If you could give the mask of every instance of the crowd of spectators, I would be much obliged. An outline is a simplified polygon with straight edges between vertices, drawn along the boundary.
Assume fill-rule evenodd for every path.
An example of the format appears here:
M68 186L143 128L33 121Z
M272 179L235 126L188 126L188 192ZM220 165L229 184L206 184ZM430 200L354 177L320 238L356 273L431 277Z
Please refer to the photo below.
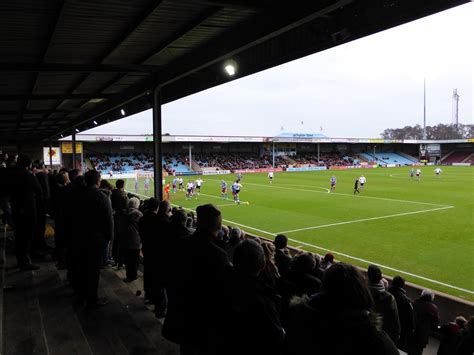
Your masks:
M89 158L93 168L104 173L109 173L110 171L117 172L123 172L129 170L153 170L153 158L149 153L143 152L145 153L121 154L98 154L90 155Z
M182 354L372 354L377 355L398 354L397 346L411 355L422 354L432 331L438 330L439 318L433 292L425 289L416 300L409 299L404 289L405 280L397 275L389 285L378 266L370 264L366 276L354 266L336 261L331 253L324 256L304 252L290 253L286 235L277 235L273 242L246 235L240 228L222 225L222 214L216 206L209 204L197 207L196 215L181 208L173 208L168 201L159 201L153 198L142 201L124 191L124 180L117 180L115 188L102 182L99 171L91 170L83 174L75 169L50 173L40 161L33 166L28 157L21 155L16 159L6 158L0 168L2 208L10 204L11 221L15 234L16 256L20 270L35 270L39 267L31 263L31 252L44 250L44 225L47 212L55 221L55 252L59 268L67 268L68 278L82 305L92 308L107 305L107 300L98 296L100 268L110 265L125 266L127 283L137 280L140 250L143 254L145 299L155 305L155 316L164 319L162 333L165 338L180 345ZM440 354L472 354L474 343L474 319L459 318L441 327Z
M321 153L318 160L318 154L309 154L311 153L303 154L298 154L290 158L295 161L296 164L301 165L307 165L307 164L315 166L345 166L354 165L354 158L337 152L333 152L329 153Z

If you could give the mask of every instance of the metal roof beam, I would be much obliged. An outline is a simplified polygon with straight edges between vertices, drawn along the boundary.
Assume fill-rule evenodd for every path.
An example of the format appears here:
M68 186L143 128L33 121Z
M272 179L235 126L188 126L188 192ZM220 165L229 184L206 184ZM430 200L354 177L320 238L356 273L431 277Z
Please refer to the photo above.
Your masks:
M100 64L80 64L58 63L0 63L0 72L49 72L72 73L86 73L84 74L93 73L145 73L147 74L157 72L163 69L163 66L147 65L122 65Z
M6 101L21 100L26 99L30 101L33 100L59 100L80 99L84 99L88 100L93 99L109 99L117 96L113 94L100 94L102 93L96 94L92 93L88 94L69 94L59 93L53 94L55 93L45 94L35 94L27 93L25 94L0 94L0 101Z

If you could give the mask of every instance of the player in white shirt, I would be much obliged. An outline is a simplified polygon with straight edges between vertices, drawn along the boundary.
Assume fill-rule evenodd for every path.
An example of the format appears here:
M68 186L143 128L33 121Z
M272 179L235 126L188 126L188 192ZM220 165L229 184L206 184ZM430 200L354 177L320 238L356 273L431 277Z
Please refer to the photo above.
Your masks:
M186 186L186 199L192 199L193 195L194 186L193 182L189 181Z
M415 174L418 181L420 178L421 173L421 169L417 168L419 169L416 169L416 170Z
M442 171L442 168L441 170L438 166L434 171L436 175L436 176L440 176L440 175Z
M183 185L184 181L183 178L178 178L178 187L179 191L182 191L184 189Z
M361 175L359 179L360 190L362 191L364 190L364 186L366 182L366 179L364 175Z
M198 178L195 182L195 188L196 194L198 197L201 190L201 186L203 182L204 181L200 178Z
M272 184L273 176L274 174L271 170L268 174L268 176L270 184Z
M240 204L239 194L242 187L242 186L239 182L239 180L236 180L231 186L233 196L234 200L234 202Z

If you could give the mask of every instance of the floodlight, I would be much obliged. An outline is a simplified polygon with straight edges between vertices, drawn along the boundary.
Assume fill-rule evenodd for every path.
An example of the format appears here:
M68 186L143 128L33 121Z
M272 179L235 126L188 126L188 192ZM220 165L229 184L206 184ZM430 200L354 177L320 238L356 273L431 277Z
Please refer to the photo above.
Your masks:
M75 129L76 133L79 133L80 132L78 128Z
M226 73L230 76L234 76L236 74L237 70L237 63L233 60L229 60L224 63L224 69Z
M120 112L122 116L125 116L126 113L124 109L120 109L122 110Z

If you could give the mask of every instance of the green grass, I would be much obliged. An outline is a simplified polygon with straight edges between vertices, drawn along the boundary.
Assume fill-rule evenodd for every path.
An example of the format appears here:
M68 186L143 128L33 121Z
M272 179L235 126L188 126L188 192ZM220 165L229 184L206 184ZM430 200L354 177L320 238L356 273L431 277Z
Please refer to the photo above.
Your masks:
M433 171L434 167L422 167L423 176L420 181L409 179L409 168L345 170L341 171L275 173L274 183L270 186L266 174L245 174L242 180L243 188L239 198L250 203L237 205L230 200L220 200L220 182L223 177L230 185L235 175L202 177L204 181L201 196L190 201L185 200L184 192L171 193L171 203L192 209L201 204L214 203L221 209L226 224L236 225L253 234L271 238L277 233L284 232L291 240L291 245L322 254L332 250L337 259L365 267L371 262L382 265L383 273L393 276L399 274L411 282L472 301L474 300L474 232L473 228L474 194L474 167L444 167L442 176L436 177ZM359 195L353 196L353 181L361 173L367 177L366 189ZM332 174L336 175L338 182L335 193L328 193L329 179ZM134 184L133 179L127 181L127 189L133 192ZM139 194L143 194L143 181L141 181ZM183 177L186 183L189 177Z

